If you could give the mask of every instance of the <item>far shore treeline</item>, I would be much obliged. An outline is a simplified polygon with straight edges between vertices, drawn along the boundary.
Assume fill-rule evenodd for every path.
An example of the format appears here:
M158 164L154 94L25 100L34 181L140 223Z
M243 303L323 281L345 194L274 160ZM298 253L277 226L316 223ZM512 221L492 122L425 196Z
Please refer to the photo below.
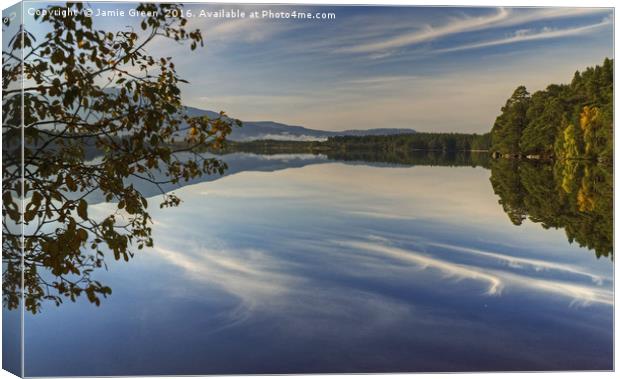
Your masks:
M297 141L275 140L257 140L240 142L234 141L227 141L225 146L218 152L245 152L266 154L289 153L322 153L333 152L343 153L374 152L384 154L407 154L411 152L420 151L438 152L481 151L485 152L489 150L491 143L491 133L481 134L449 133L429 133L419 132L409 134L358 136L340 136L330 137L324 141Z
M331 137L324 141L282 141L268 140L241 142L229 141L222 152L241 151L266 153L295 152L319 153L324 152L353 153L361 151L372 151L387 154L408 153L414 151L486 151L492 153L494 158L522 158L552 160L570 160L575 159L596 161L609 164L613 161L613 60L606 58L601 66L590 67L582 72L577 71L570 84L551 84L546 89L530 94L524 86L519 86L502 108L490 132L483 134L449 133L418 133L391 135L355 136L343 136Z

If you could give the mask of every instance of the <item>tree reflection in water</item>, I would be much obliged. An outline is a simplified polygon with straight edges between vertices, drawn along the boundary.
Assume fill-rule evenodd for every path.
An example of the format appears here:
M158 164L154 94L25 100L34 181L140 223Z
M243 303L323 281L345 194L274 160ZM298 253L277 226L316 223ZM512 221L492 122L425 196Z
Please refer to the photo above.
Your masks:
M26 311L37 313L43 304L50 302L60 305L66 299L74 300L83 295L92 303L97 304L112 291L110 287L93 279L91 273L105 266L105 256L128 260L133 256L134 250L153 245L147 199L132 183L140 179L156 187L168 182L177 183L208 174L222 172L226 166L218 159L203 156L197 149L221 146L235 122L224 115L214 118L188 116L181 102L180 83L187 82L178 76L172 59L149 54L149 44L158 38L189 44L192 50L203 43L200 30L185 30L186 21L178 4L140 4L135 9L150 15L142 20L141 29L99 30L80 3L68 3L64 6L46 5L47 11L34 16L35 25L22 26L4 17L3 30L13 36L3 46L3 283L3 306L15 310L23 299ZM109 214L94 218L87 197L95 191L116 207ZM163 191L163 200L160 206L176 206L181 199ZM68 12L76 16L63 17Z
M608 257L613 261L613 167L577 160L548 163L499 159L491 164L491 181L494 191L500 198L499 202L513 224L520 225L526 218L541 225L545 228L561 228L565 230L568 241L594 251L597 257Z

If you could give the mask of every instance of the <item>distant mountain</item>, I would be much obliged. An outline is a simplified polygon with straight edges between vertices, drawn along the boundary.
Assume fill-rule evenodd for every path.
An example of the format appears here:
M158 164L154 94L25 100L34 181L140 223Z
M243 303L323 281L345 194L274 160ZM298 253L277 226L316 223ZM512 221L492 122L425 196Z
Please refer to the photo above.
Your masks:
M243 127L239 128L234 128L232 133L228 138L235 141L246 141L263 139L280 140L293 140L302 141L323 140L333 136L391 135L416 133L414 129L388 128L384 128L364 130L327 131L305 128L306 127L288 125L271 121L243 121ZM187 115L194 117L206 115L212 118L220 116L216 112L190 107L186 107Z

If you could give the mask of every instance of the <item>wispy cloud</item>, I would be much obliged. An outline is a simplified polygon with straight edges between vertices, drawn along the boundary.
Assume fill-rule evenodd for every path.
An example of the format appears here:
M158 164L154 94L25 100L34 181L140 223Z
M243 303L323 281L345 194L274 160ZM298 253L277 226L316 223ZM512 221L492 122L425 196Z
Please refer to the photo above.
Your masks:
M477 249L440 243L428 243L428 245L477 255L494 259L505 262L511 267L516 268L520 268L528 266L533 268L537 271L548 270L555 270L590 278L595 283L599 285L603 284L604 278L601 276L593 274L574 267L570 265L536 259L518 257L494 252L485 251Z
M205 31L204 36L207 43L215 41L240 42L245 42L254 43L268 40L276 34L290 30L295 27L289 24L279 23L273 23L261 22L259 19L249 18L243 19L228 19L215 22L203 23L202 27Z
M523 84L531 90L543 89L550 83L564 83L577 70L599 63L604 57L613 55L611 26L613 19L601 20L613 10L603 8L370 8L338 8L338 19L327 22L296 22L284 20L223 20L191 18L189 27L202 29L207 47L191 52L163 38L152 48L155 53L174 57L179 71L192 84L182 87L185 104L206 109L223 110L243 120L270 120L317 129L336 130L388 127L408 127L424 131L487 132L506 98L516 86ZM449 51L462 51L457 62ZM505 47L531 47L537 48L509 49ZM577 45L582 54L573 54ZM526 70L534 64L537 70Z
M604 26L611 24L611 20L607 18L598 23L573 28L559 29L544 28L538 31L534 31L530 29L520 30L516 31L510 36L489 41L467 44L449 48L434 50L435 53L442 53L482 48L516 43L530 41L550 39L559 38L578 35L582 35L593 31Z
M180 250L174 248L158 247L154 249L157 254L175 266L183 269L195 279L210 283L242 301L247 309L252 309L260 303L265 302L269 299L286 293L291 286L294 279L290 276L278 272L279 264L271 257L260 251L251 249L209 248L199 245L190 246Z
M437 259L411 251L376 243L353 241L339 241L338 243L342 245L388 255L397 259L410 262L423 268L430 267L438 270L448 277L463 278L479 281L486 283L488 287L486 293L492 295L500 293L502 288L502 282L499 277L485 273L474 268Z
M549 293L571 298L571 305L588 305L595 303L613 305L613 292L606 288L598 286L589 286L571 283L558 280L537 278L530 276L461 264L420 253L412 250L395 247L381 241L371 241L333 241L337 244L376 253L416 265L423 269L431 268L437 270L448 277L471 280L483 283L487 286L486 295L500 295L503 289L510 285L523 289ZM487 256L508 261L515 265L529 265L540 268L561 270L580 275L585 273L560 265L555 265L542 261L510 257L478 251L474 249L467 249L468 252L483 253Z
M556 19L562 19L587 16L599 14L608 14L610 9L600 8L576 8L554 7L550 7L548 8L526 8L511 12L511 16L503 20L499 26L504 27L526 24L532 22Z
M476 30L495 23L508 17L509 13L506 9L500 8L494 14L478 17L467 17L454 20L451 22L435 27L428 25L419 30L390 37L382 40L339 49L336 51L343 52L353 53L376 52L384 51L386 50L429 41L437 38L462 32Z
M503 273L504 280L512 283L516 286L531 290L555 294L560 296L564 296L572 299L570 306L587 306L596 303L606 305L613 306L614 302L613 291L605 288L595 287L569 283L557 280L538 279L526 276Z
M381 58L391 55L390 51L395 49L427 42L456 34L495 28L499 28L526 24L539 21L568 18L598 14L608 10L592 8L544 8L527 10L498 8L495 12L487 15L475 17L471 16L464 16L460 18L451 18L446 22L439 25L426 25L413 31L401 31L397 34L384 37L371 42L363 43L350 46L339 47L334 51L342 53L369 53L371 58ZM562 34L558 31L556 36L549 34L547 38L556 38L580 33L589 30L585 27L576 29L570 34ZM390 32L389 25L385 32ZM610 20L606 20L605 24L610 23Z
M360 85L370 85L390 83L398 82L402 82L414 80L420 78L419 76L411 75L397 75L395 76L383 75L381 76L367 77L358 79L354 79L346 81L347 84Z

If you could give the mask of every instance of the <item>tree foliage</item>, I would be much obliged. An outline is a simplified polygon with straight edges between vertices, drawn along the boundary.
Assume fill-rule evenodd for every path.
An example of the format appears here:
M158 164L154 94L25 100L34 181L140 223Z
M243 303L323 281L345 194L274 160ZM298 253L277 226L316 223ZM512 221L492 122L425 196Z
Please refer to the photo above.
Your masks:
M488 150L490 143L490 135L486 134L480 135L476 134L454 133L413 133L411 134L402 134L378 136L343 136L331 137L321 145L328 149L335 151L353 151L357 150L391 152L402 151L406 152L419 150L426 151L442 151L449 152L479 150Z
M571 83L567 85L549 85L545 90L536 92L530 96L523 86L518 87L502 109L502 113L498 116L491 132L492 138L492 150L505 155L536 155L561 159L587 159L611 162L613 158L613 60L605 59L601 66L590 67L581 73L577 70Z
M502 113L496 120L491 132L493 149L501 151L514 152L519 150L519 143L522 135L527 125L527 112L530 105L530 95L524 86L519 86L508 100L502 109Z
M41 15L35 16L40 32L36 35L21 26L3 53L3 118L8 121L3 125L3 260L4 266L3 303L10 308L18 307L22 290L26 309L35 314L46 300L59 304L66 298L74 300L83 294L95 304L111 293L111 288L91 278L92 271L105 265L105 257L110 254L116 259L130 260L135 250L153 245L147 199L130 183L139 179L159 187L163 182L153 174L162 171L166 180L174 183L208 173L224 171L225 165L220 160L200 156L196 148L221 145L235 124L223 114L215 119L189 117L184 113L179 85L187 82L178 75L172 58L155 56L149 53L149 44L157 38L189 44L192 50L203 44L200 30L186 30L187 21L176 4L140 4L136 10L147 12L139 31L125 29L114 32L96 29L92 18L83 12L81 3L68 3L64 6L51 6ZM109 215L94 216L87 198L97 192L107 201L116 205ZM175 206L181 201L173 194L163 194L160 206ZM25 136L23 158L9 148L21 145L21 133ZM25 232L22 246L19 241L20 231L9 226L23 224ZM72 10L74 17L65 17L57 10ZM89 159L88 151L98 151L98 159ZM20 281L22 252L25 282ZM24 87L14 85L21 80L23 66ZM24 199L24 210L18 205Z

